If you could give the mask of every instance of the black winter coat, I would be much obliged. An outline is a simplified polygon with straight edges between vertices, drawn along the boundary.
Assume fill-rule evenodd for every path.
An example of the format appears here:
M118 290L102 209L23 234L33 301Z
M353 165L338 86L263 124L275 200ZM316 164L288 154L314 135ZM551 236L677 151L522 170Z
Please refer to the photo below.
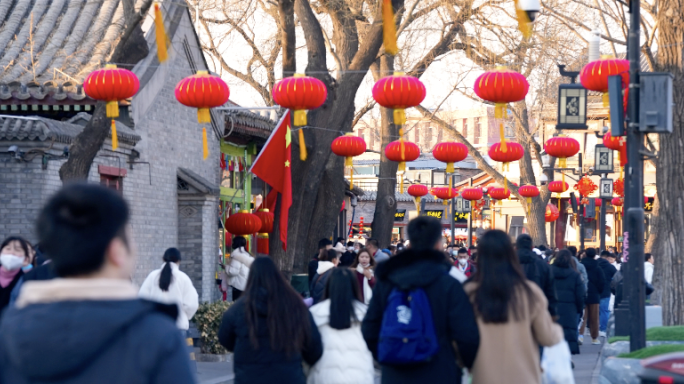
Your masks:
M13 290L22 278L24 272L20 270L7 287L0 287L0 316L4 309L8 307L11 300L11 294Z
M195 383L195 376L190 367L189 356L183 335L176 327L177 306L161 304L143 300L113 300L66 301L29 305L21 309L10 308L5 312L0 325L0 383L7 384L51 383L72 384L144 384Z
M325 292L325 288L328 280L334 268L332 268L325 272L321 275L315 274L310 284L310 297L314 299L314 304L318 304L319 302L323 301L323 297Z
M611 297L610 281L611 282L614 276L617 272L617 269L605 259L601 258L597 260L598 267L602 270L605 280L603 290L601 291L600 298L602 299Z
M585 304L600 304L600 296L604 289L606 280L597 260L585 257L580 261L586 268L589 281L587 294Z
M318 266L318 260L317 256L308 262L308 275L309 285L310 287L313 278L316 274L316 273Z
M578 335L578 315L581 314L584 307L585 292L585 288L580 274L570 267L564 268L552 265L551 269L554 277L557 300L557 306L558 322L563 328L565 339L569 345L572 354L579 354Z
M267 314L265 296L262 300L262 305L257 304L258 320L257 329L258 349L254 348L250 340L249 331L246 320L244 296L234 303L224 314L218 335L220 343L229 351L234 353L234 362L235 384L268 384L277 383L306 384L306 378L303 371L302 360L311 365L317 362L322 355L323 351L320 333L311 315L309 313L309 327L310 333L307 345L301 352L287 357L283 351L275 351L270 348L270 335L266 320Z
M554 280L549 265L542 259L535 254L531 249L519 248L517 252L520 262L524 270L527 279L536 283L543 291L548 302L548 309L551 316L553 317L557 315L556 306L556 297L554 285Z
M420 287L424 289L430 303L434 325L440 348L438 353L428 362L416 365L382 365L382 383L388 384L415 383L439 384L444 383L461 383L461 370L456 363L456 355L452 343L456 342L459 358L468 368L472 367L479 345L479 331L471 304L460 283L447 273L452 266L443 253L431 250L421 251L409 249L390 259L377 265L375 273L376 283L373 296L362 324L362 333L370 350L377 360L378 342L384 313L389 295L394 288L405 290Z

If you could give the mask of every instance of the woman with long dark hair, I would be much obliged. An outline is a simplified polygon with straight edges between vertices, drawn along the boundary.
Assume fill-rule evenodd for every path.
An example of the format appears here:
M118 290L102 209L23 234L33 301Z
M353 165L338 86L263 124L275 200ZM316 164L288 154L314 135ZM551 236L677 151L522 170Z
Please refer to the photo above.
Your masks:
M578 333L577 320L584 307L585 288L581 276L577 270L574 260L570 251L566 249L557 252L557 253L551 268L555 283L557 302L557 315L559 316L558 323L563 327L564 337L568 344L572 354L579 354Z
M228 283L232 288L232 297L233 301L237 300L245 289L249 273L249 270L254 258L245 248L247 244L246 239L241 236L236 236L232 242L233 251L230 255L230 259L225 271L228 277Z
M374 380L373 357L366 344L361 332L361 322L365 315L367 307L360 301L360 291L354 271L346 268L334 268L327 282L325 295L326 299L310 308L311 313L321 335L324 348L322 357L311 369L308 376L307 384L372 384Z
M10 236L4 240L0 246L0 313L9 305L12 291L19 282L24 274L23 268L31 264L31 251L30 244L24 238L17 236Z
M306 380L302 366L302 360L310 365L315 364L323 354L320 334L309 311L299 295L286 280L269 257L258 257L252 262L244 294L224 313L218 335L219 341L227 350L234 353L235 384L261 384L282 383L303 384Z
M478 258L478 267L476 273L464 287L473 304L481 337L479 349L472 370L473 384L507 383L523 383L530 384L541 383L540 351L539 346L552 346L562 341L563 335L561 327L554 323L547 309L547 300L539 287L526 279L508 235L501 230L490 230L479 239L477 248ZM492 363L497 368L492 370Z
M147 277L140 288L139 297L153 301L169 304L176 304L179 310L178 312L177 325L179 329L186 331L189 329L189 321L194 315L198 308L198 294L192 283L191 279L184 272L180 271L179 266L181 259L181 252L175 248L170 248L165 251L163 258L164 263L161 268L153 271Z
M366 304L369 304L372 297L373 288L375 284L374 269L376 263L370 252L364 248L360 250L352 267L355 271L355 275L358 281L361 297L361 301Z

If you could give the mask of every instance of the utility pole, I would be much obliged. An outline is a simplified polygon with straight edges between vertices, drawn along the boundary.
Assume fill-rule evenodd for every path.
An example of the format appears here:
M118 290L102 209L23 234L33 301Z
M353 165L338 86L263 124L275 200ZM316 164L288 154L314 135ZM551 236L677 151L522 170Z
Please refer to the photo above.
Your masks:
M643 135L639 130L640 63L640 0L630 0L630 26L628 38L629 80L629 92L627 124L626 131L628 160L625 172L625 219L623 255L628 258L624 284L629 302L629 318L630 350L634 351L645 347L645 303L644 280L644 222L643 199L643 161L641 153L643 142Z
M451 238L450 245L455 243L455 229L456 213L455 198L450 199L450 207L451 215L446 215L450 220L450 228ZM453 190L455 182L455 176L451 175L450 180L449 187Z
M468 238L467 240L468 250L473 245L472 242L472 228L473 214L474 210L473 209L472 202L468 202L470 203L470 211L468 214L468 223L467 234ZM469 186L472 187L473 183L473 178L470 178L469 182Z
M598 217L597 220L600 231L600 250L602 251L606 250L605 242L606 230L606 207L608 200L599 197L601 203L600 214L600 220ZM608 177L604 173L603 178Z

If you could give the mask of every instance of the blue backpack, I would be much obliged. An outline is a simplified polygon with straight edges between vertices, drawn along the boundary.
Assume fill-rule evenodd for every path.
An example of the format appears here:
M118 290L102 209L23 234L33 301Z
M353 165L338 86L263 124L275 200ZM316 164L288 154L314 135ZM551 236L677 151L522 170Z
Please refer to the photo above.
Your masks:
M394 288L389 296L387 305L383 316L378 347L378 358L380 363L387 364L404 364L419 363L427 361L438 352L439 346L434 326L430 304L424 290L419 288L408 291L402 291Z

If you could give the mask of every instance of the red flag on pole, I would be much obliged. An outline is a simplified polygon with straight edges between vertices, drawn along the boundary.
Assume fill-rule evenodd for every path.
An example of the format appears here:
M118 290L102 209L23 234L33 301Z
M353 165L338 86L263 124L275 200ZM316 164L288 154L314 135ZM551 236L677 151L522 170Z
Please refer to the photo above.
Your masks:
M280 217L279 225L280 231L280 237L285 251L287 246L287 234L289 209L292 204L291 173L291 146L290 111L287 111L278 123L251 167L250 172L259 177L273 188L273 190L281 194Z

